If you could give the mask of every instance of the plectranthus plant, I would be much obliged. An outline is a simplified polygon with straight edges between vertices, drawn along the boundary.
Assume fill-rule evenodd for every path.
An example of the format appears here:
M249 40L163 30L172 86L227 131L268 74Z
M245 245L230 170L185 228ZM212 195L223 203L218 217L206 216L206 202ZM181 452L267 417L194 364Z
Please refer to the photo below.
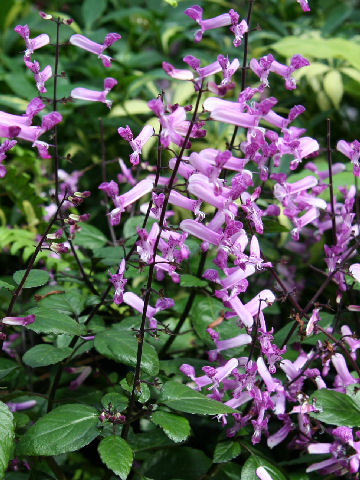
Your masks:
M251 56L251 35L262 27L253 23L254 0L210 17L205 6L191 5L184 10L195 47L163 61L158 92L148 101L141 121L134 122L131 110L116 118L113 93L124 80L111 71L127 41L125 33L98 31L95 39L85 35L70 17L40 11L44 26L54 26L52 39L47 32L34 36L27 24L14 27L24 43L23 75L34 80L38 95L28 101L23 112L0 111L0 177L6 192L15 173L12 164L27 149L39 167L30 187L22 183L22 211L13 210L8 223L2 209L1 243L8 254L23 252L16 271L0 279L2 317L0 327L2 354L0 361L0 479L178 479L305 480L340 477L359 479L360 447L359 285L360 281L358 182L360 142L352 137L333 140L335 126L330 117L323 120L325 135L318 140L308 134L302 119L307 107L306 97L297 95L299 73L312 63L296 52L283 63L274 52ZM76 149L67 149L61 139L79 116L90 117L99 129L89 148L100 151L100 165L76 167ZM221 48L211 59L198 47L220 31L233 55ZM101 82L82 84L81 71L88 64L104 73ZM106 136L108 129L123 158L108 158ZM173 90L192 89L187 101L173 102ZM80 56L62 71L62 52ZM45 48L54 57L53 65L43 64L39 54ZM71 65L77 74L66 95L60 83L72 79ZM298 0L304 15L311 16L309 2ZM274 95L281 89L286 93L286 104ZM91 112L95 103L101 118Z

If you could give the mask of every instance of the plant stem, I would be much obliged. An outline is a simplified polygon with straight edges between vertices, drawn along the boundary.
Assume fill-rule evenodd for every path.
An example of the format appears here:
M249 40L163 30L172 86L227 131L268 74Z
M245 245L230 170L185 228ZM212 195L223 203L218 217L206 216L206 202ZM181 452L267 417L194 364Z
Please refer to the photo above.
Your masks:
M327 118L327 156L329 176L329 183L330 199L331 211L332 229L333 243L335 246L337 242L336 233L336 225L335 208L334 195L333 186L332 167L331 144L331 122L330 118Z

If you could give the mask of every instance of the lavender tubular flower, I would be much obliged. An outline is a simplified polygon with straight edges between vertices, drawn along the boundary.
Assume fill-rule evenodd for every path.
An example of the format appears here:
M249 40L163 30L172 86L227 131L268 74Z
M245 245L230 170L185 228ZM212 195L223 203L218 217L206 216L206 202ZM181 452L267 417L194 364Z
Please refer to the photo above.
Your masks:
M351 160L351 162L353 165L353 174L358 177L360 177L360 166L359 162L360 154L360 142L357 140L352 141L354 142L349 143L344 140L340 140L337 144L336 149Z
M40 48L50 43L50 37L46 34L42 34L30 40L30 31L28 25L23 26L19 25L14 28L15 32L19 34L24 40L26 45L25 58L30 58L31 54L33 54L35 50Z
M129 142L130 145L134 152L130 156L130 161L133 165L137 165L140 160L140 155L143 147L152 136L154 134L154 130L152 126L147 125L143 128L138 136L134 139L130 128L127 124L126 128L120 127L118 130L119 135L125 140Z
M103 45L97 43L93 41L82 35L78 34L72 35L69 40L71 44L90 52L96 54L102 61L105 67L111 67L111 57L103 54L103 51L114 43L121 38L121 35L117 33L110 33L106 35Z
M2 318L1 322L3 324L15 326L25 326L31 324L35 321L35 314L31 314L24 317L19 317L11 316Z
M231 17L229 13L223 14L213 18L209 19L203 20L202 16L203 14L203 10L199 5L195 5L187 9L183 12L199 24L200 28L195 34L195 41L196 43L200 42L205 31L225 26L231 25L232 21Z
M108 108L111 108L112 102L106 98L108 94L111 90L118 82L113 77L109 77L104 80L104 91L91 90L83 87L78 87L72 90L70 94L71 98L87 101L93 101L105 103Z
M27 400L29 401L19 402L7 402L7 405L10 411L13 412L21 411L25 410L30 409L36 405L37 404L36 400Z

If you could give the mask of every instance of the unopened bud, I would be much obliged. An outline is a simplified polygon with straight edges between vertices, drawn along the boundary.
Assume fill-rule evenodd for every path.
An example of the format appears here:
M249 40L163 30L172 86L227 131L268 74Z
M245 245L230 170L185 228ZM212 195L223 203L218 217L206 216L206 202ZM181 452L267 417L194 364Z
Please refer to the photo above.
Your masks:
M82 198L86 198L90 196L91 194L91 192L89 191L86 191L82 192L75 192L73 195L76 197Z
M70 248L66 247L63 243L52 243L49 248L54 252L57 253L68 253L69 249Z
M70 214L68 218L69 219L70 219L76 222L80 221L80 216L76 214Z
M40 15L42 19L47 20L51 20L53 19L52 15L46 13L42 11L40 11L39 14Z
M74 20L71 18L67 18L69 19L64 19L62 20L63 24L70 26L73 22Z

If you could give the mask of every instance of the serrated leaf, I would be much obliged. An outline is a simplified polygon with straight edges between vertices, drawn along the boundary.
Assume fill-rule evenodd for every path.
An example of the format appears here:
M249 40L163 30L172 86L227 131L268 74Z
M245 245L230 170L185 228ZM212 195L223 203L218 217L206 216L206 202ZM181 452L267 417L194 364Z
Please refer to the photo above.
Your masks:
M44 285L49 281L50 277L49 273L46 271L38 269L32 269L29 273L23 286L23 288L31 288L38 287ZM25 274L26 270L19 270L14 273L13 278L16 283L20 284Z
M173 381L169 381L164 384L160 397L159 402L165 404L170 408L184 412L203 415L213 415L231 413L238 413L237 411L227 406L221 402L211 399L192 389L182 384Z
M338 70L330 70L325 76L323 81L324 89L326 93L329 97L336 108L338 108L340 104L343 94L343 83L341 75Z
M217 444L215 449L214 456L214 463L224 463L229 461L237 457L241 453L241 448L238 442L231 441L221 442Z
M154 412L151 418L151 421L162 428L167 436L172 440L177 443L183 442L187 439L190 434L190 425L187 419L183 417L159 410Z
M105 465L123 480L126 480L131 468L133 461L133 451L125 440L117 436L109 436L100 441L98 449L101 459Z
M4 475L11 457L14 445L14 433L15 427L13 415L6 404L0 401L0 479L4 478Z
M345 394L332 390L322 389L313 393L310 400L316 399L315 405L319 412L310 412L310 416L328 424L340 426L357 427L360 423L360 409L351 397Z
M99 430L97 429L98 417L98 413L96 409L90 406L81 404L66 404L58 407L38 420L25 434L20 440L17 453L21 455L42 455L46 456L53 455L58 455L63 453L76 451L88 444L99 435Z
M85 0L82 4L81 10L83 19L88 30L98 18L99 20L106 8L106 0Z
M135 336L122 330L117 330L115 327L101 332L96 335L94 344L97 351L103 355L125 365L136 366L138 342ZM141 367L144 372L152 376L158 375L159 367L159 360L155 348L145 342L144 341Z
M24 354L23 358L23 362L27 365L33 368L46 366L58 363L68 357L72 353L72 349L69 347L57 348L51 345L47 344L40 344L42 345L37 345L31 348Z
M93 249L91 250L102 247L107 243L107 239L101 231L97 228L91 225L87 224L82 224L80 232L76 234L74 241L75 244L86 248Z
M183 274L185 275L181 275L180 281L180 285L183 287L202 287L207 286L207 282L192 275L188 274Z
M35 314L35 322L26 326L26 328L34 331L37 333L51 333L56 334L79 335L84 335L86 332L86 328L67 315L66 314L57 312L51 309L41 308L35 308L30 311L30 313Z
M269 474L273 480L286 480L286 478L282 472L276 467L271 463L263 458L256 455L251 455L247 460L243 466L241 476L241 480L260 480L256 474L256 469L260 467L264 467Z

